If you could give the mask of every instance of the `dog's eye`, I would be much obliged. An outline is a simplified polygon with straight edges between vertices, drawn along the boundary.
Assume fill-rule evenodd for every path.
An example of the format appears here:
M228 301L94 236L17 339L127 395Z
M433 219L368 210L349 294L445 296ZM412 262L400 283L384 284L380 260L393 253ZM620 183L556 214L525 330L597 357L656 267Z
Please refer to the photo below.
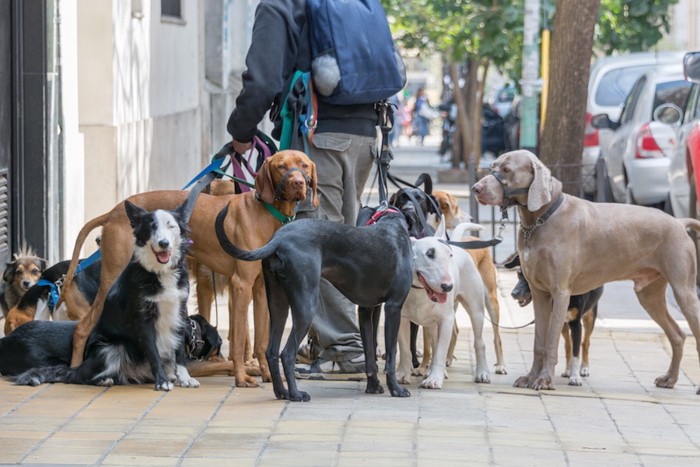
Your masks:
M33 270L32 268L31 274L35 275L40 273L40 270L36 268L34 268Z
M435 255L435 250L434 248L430 248L426 253L426 256L431 259L434 259Z
M302 163L301 166L301 168L305 170L309 168L309 165L305 163Z
M507 166L503 166L501 169L502 172L505 173L509 173L510 171L510 170Z

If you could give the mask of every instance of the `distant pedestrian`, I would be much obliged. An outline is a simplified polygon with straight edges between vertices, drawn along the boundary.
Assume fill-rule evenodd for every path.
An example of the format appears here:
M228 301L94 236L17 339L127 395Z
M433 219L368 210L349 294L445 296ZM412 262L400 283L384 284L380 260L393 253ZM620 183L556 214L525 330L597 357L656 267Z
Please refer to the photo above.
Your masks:
M431 108L423 87L420 87L416 92L414 105L412 115L416 134L419 139L419 143L422 147L425 138L429 132L430 119L428 118Z

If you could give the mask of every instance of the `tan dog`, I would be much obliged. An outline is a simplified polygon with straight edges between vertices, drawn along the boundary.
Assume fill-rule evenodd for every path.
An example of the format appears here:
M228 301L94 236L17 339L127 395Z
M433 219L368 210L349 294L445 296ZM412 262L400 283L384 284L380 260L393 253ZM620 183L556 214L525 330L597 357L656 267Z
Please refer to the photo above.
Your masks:
M3 282L0 286L0 307L2 308L3 316L7 318L9 311L16 306L19 301L26 291L34 285L39 279L43 270L46 268L46 260L39 258L31 247L24 245L16 255L15 253L12 261L7 263L3 275Z
M499 329L500 315L500 308L497 293L497 273L489 247L479 249L470 249L466 250L472 257L486 288L487 293L493 307L496 320L492 323L494 336L494 346L496 354L495 374L507 374L504 359ZM433 191L433 195L436 199L445 218L447 229L454 229L459 223L471 221L470 216L460 208L457 198L453 195L443 191ZM448 354L448 366L452 362L458 329L455 327ZM478 240L478 238L465 235L462 239L452 238L456 241Z
M516 379L514 386L537 389L554 389L554 373L557 360L558 343L571 295L580 295L612 281L631 280L641 305L660 326L670 341L672 357L668 371L654 380L657 387L672 388L677 381L685 336L668 311L665 294L667 285L671 286L675 298L695 338L697 351L700 357L700 304L695 289L697 271L695 246L687 233L688 227L700 232L700 222L693 219L676 219L659 210L640 206L590 202L562 193L562 183L551 176L550 170L532 153L523 150L504 153L491 165L491 172L472 187L480 204L498 206L517 205L521 224L517 245L523 272L531 288L535 318L534 361L529 374Z
M255 192L226 196L199 195L189 223L192 242L188 254L217 273L231 278L232 300L229 305L230 325L232 329L229 357L233 362L236 386L257 386L255 378L246 375L244 361L245 336L248 332L247 314L250 301L254 300L255 355L259 360L264 381L270 378L265 353L269 332L267 303L260 262L240 262L232 258L221 249L214 230L215 220L220 211L228 204L228 215L225 220L226 230L232 233L232 240L242 247L252 249L264 246L283 224L266 208L262 201L271 205L283 215L292 218L298 203L306 199L308 190L312 189L314 206L318 204L316 166L304 153L297 151L281 151L266 160L256 177ZM88 222L79 233L65 284L70 286L82 246L90 231L99 226L103 228L101 237L102 265L101 283L93 305L89 306L76 294L64 294L62 297L69 309L85 310L74 334L71 367L81 363L85 342L101 312L107 292L131 258L133 243L130 225L122 202L109 212ZM186 190L148 192L130 197L129 201L147 210L173 209L182 203L187 196Z
M198 314L202 316L209 322L211 322L211 308L216 295L222 293L223 290L228 290L230 285L230 279L220 274L215 273L211 269L195 260L193 257L188 257L187 260L190 278L195 284ZM213 196L222 196L235 194L235 185L232 179L217 179L212 181L209 187L209 194ZM254 364L249 332L246 334L245 354L246 370L247 374L253 376L261 376L259 364ZM229 307L231 306L232 294L228 293ZM204 367L201 371L208 371ZM204 376L202 373L195 376ZM199 366L206 367L206 365Z

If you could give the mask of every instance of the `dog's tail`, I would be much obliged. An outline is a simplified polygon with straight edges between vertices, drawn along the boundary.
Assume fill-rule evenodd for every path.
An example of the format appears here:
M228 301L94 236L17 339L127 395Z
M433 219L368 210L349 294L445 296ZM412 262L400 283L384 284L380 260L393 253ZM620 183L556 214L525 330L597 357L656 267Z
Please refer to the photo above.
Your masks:
M470 222L464 222L457 225L453 231L451 238L456 241L460 241L463 237L466 231L480 231L485 229L482 225Z
M678 219L685 227L687 229L689 228L694 230L695 231L700 232L700 221L690 218L682 218Z
M273 239L261 248L249 251L240 249L229 240L224 229L224 221L228 213L228 203L220 212L217 216L215 223L215 231L220 245L225 252L234 258L246 261L253 261L265 258L273 254L277 247L275 240Z
M70 286L78 264L80 256L80 252L87 237L95 228L103 226L110 215L109 212L87 222L80 231L77 237L72 256L63 284L63 290L67 290ZM56 306L57 310L63 303L63 295L61 295Z
M56 365L56 366L33 368L11 378L17 385L34 386L38 386L45 383L56 383L60 382L78 384L76 371L65 365Z

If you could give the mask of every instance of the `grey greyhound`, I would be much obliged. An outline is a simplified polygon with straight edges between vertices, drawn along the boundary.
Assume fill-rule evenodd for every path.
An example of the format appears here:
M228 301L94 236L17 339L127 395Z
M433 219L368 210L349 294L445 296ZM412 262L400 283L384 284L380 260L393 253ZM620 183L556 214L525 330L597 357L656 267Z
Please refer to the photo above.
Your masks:
M325 278L353 303L359 305L358 315L365 356L367 380L366 392L376 394L385 392L378 379L378 369L375 351L378 316L382 302L385 308L386 381L392 396L407 397L411 393L399 385L395 375L396 347L402 307L412 285L412 250L405 219L399 212L392 209L362 208L358 217L358 225L363 225L370 221L372 225L357 227L324 220L310 219L297 220L282 227L264 247L250 251L242 250L231 243L225 230L226 207L218 215L215 228L221 247L234 258L247 261L262 260L270 317L270 337L266 354L269 363L275 397L292 401L310 401L309 394L297 388L294 372L296 354L299 344L308 332L316 312L321 278ZM290 305L292 317L292 329L281 355L283 369L287 382L288 390L284 387L279 369L280 345Z

